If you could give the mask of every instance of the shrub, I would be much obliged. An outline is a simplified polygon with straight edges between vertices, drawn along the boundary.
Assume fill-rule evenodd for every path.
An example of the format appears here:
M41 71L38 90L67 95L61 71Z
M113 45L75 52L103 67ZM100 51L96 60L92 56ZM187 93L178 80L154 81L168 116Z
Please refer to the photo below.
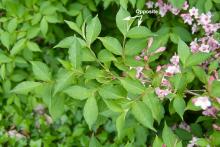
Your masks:
M220 26L220 2L216 0L171 0L165 1L161 0L155 1L135 0L78 0L74 1L66 0L52 0L48 1L38 0L1 0L0 5L0 42L0 75L1 79L0 120L0 146L57 146L61 147L72 146L87 146L91 147L108 146L116 147L151 146L155 147L164 146L170 147L183 146L219 146L220 128L219 114L220 104L220 71L219 67L220 55L219 51L220 45L219 41L220 37L218 30Z

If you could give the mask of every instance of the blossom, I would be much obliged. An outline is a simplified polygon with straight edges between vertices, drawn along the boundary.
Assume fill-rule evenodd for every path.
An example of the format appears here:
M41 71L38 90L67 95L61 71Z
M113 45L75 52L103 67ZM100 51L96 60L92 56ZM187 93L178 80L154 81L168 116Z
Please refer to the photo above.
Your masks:
M169 65L165 72L166 72L167 77L168 76L171 76L177 73L180 73L181 72L180 69L179 65Z
M197 144L198 138L197 137L193 137L192 140L189 141L189 144L187 144L187 147L193 147Z
M159 53L165 51L166 49L166 47L162 47L158 48L155 52L155 53Z
M194 23L192 26L192 34L193 34L198 31L198 28L196 24Z
M209 49L209 45L203 44L202 43L198 50L202 52L209 53L211 51Z
M211 21L211 13L210 12L206 14L202 13L199 18L199 23L203 25L206 25L210 23Z
M184 21L184 23L186 23L190 25L192 25L192 20L193 22L192 16L191 18L190 14L186 13L182 14L181 15L181 16Z
M164 98L166 96L171 93L171 91L167 89L164 90L159 88L158 86L156 89L155 87L155 92L159 98Z
M211 107L207 109L202 112L203 115L209 116L216 117L216 115L218 111L215 107Z
M148 9L153 8L154 2L150 1L146 2L148 3L145 3Z
M179 56L175 54L176 55L172 56L172 58L170 60L171 63L175 65L178 65L179 63Z
M212 105L211 104L211 103L208 97L206 96L200 96L202 97L195 98L194 97L193 102L195 106L199 106L204 110L205 110Z
M188 1L185 1L182 8L184 9L182 10L187 10L189 6L190 5L186 2Z
M192 52L194 53L198 51L199 47L198 42L197 44L197 39L196 39L190 43L190 47Z
M198 18L199 12L198 14L198 9L194 7L193 6L190 10L189 8L189 12L190 16L195 16L193 17Z
M171 11L174 15L178 15L180 11L180 10L174 7L173 8L172 6Z

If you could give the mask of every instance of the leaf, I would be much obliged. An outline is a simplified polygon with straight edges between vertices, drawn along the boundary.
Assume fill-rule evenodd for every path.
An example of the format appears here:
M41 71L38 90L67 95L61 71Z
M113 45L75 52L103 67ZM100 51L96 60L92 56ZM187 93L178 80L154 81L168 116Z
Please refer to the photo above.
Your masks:
M175 35L177 35L178 38L177 39L180 37L180 39L181 39L186 42L190 42L192 40L191 33L189 33L189 32L186 28L178 26L176 26L172 28L172 30Z
M91 98L88 98L85 104L83 111L83 115L88 125L90 130L91 130L92 126L96 121L98 117L98 108L96 100L94 97L89 97Z
M24 50L26 39L24 38L22 39L21 39L15 43L15 44L11 50L10 53L11 55L15 55L21 51L23 48Z
M34 42L28 41L27 44L28 49L29 49L34 52L36 51L37 52L41 52L41 50L38 45L38 44Z
M165 123L162 134L162 138L164 143L165 143L167 147L173 147L177 144L178 140L178 139L174 133L172 131L167 125L166 123Z
M98 18L98 16L95 17L89 21L87 26L86 27L86 40L89 45L93 43L96 39L100 33L101 31L101 24Z
M144 102L151 111L154 119L157 120L157 121L159 124L162 119L163 119L165 111L164 110L163 105L162 105L157 97L157 96L154 95L154 92L148 92L150 93L145 94L143 98L143 100ZM153 90L152 88L151 90Z
M68 37L67 37L62 40L55 46L53 47L56 48L70 48L70 47L72 44L74 40L74 37L72 36Z
M152 129L150 130L156 131L153 126L153 121L154 123L153 117L150 110L146 105L146 104L140 101L136 101L138 102L134 102L132 106L132 113L136 120L141 123L141 124L147 128Z
M113 53L117 55L122 55L122 47L120 43L116 38L110 37L99 37L99 38L103 44L106 49Z
M102 147L102 146L93 134L89 142L89 147Z
M16 29L18 24L17 19L18 18L14 18L10 20L8 24L7 28L10 33L14 32Z
M162 147L163 145L163 143L161 139L157 136L156 136L153 143L153 147Z
M9 49L10 43L10 34L7 32L2 32L1 34L1 38L0 38L3 45L8 49Z
M181 8L183 5L185 1L186 0L169 0L167 1L171 2L172 5L177 8Z
M129 30L126 36L129 38L146 38L150 36L153 36L153 34L147 27L141 26L138 27L138 26L135 27Z
M208 82L208 78L205 71L202 67L197 66L193 66L192 68L194 73L199 80L205 84L209 83Z
M220 81L218 80L214 80L211 85L211 95L215 97L220 97Z
M4 63L8 63L12 61L12 59L5 55L6 54L0 53L0 64Z
M178 55L179 55L181 62L182 60L182 62L184 66L187 60L190 55L190 50L188 46L180 39L179 38L178 47Z
M117 86L109 85L105 85L107 86L102 86L104 87L100 88L99 93L103 98L110 99L114 99L125 98L127 94L127 93L122 87L118 85Z
M211 54L212 53L207 53L197 52L199 53L192 54L189 56L186 62L186 66L188 67L200 64L205 61L209 58L210 58Z
M64 98L62 97L57 96L53 96L51 100L51 103L49 108L49 112L54 120L57 120L59 117L60 119L60 117L64 111Z
M79 42L75 36L71 46L70 47L68 52L69 54L69 59L71 62L73 66L73 68L77 69L80 68L81 64L81 46Z
M117 60L112 53L105 49L101 50L98 54L98 59L102 62L108 62L113 61L117 61Z
M40 61L33 61L31 62L32 66L32 69L36 79L44 81L50 81L51 79L51 74L49 69L47 65L44 63Z
M121 33L122 33L125 37L128 30L129 30L129 26L127 21L123 19L125 18L129 16L130 16L129 12L125 10L125 9L121 7L118 12L116 16L116 24Z
M11 92L19 94L24 94L25 95L29 93L27 92L29 92L40 86L42 84L40 82L26 81L19 83L15 88L11 90Z
M129 93L138 94L142 94L144 92L145 88L138 80L134 80L129 78L123 78L125 79L120 79L120 81L123 86Z
M43 35L46 36L48 29L48 23L45 17L43 17L40 23L40 28Z
M125 55L132 56L137 55L146 47L147 41L146 39L130 39L126 42L125 47Z
M75 85L76 86L72 86L63 91L65 93L69 96L76 99L81 100L83 100L89 97L90 93L88 89L81 86Z
M68 85L70 84L73 77L73 73L71 72L67 72L63 74L56 80L56 83L54 89L53 95L54 95L58 92L62 90Z
M125 121L126 113L123 113L119 115L116 120L116 127L118 135L117 135L120 140L121 138L123 133Z
M179 115L182 119L183 121L183 116L186 106L186 104L184 100L181 96L176 96L178 97L175 97L173 102L173 106L175 110Z
M66 22L64 23L68 23L67 24L71 29L75 31L82 36L82 31L81 30L75 22L70 22L72 21L63 20Z

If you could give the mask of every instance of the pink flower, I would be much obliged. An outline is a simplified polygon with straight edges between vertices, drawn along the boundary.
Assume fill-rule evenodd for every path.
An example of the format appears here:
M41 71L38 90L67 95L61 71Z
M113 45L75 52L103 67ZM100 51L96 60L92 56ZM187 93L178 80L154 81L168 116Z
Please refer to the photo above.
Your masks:
M164 98L166 96L171 93L171 91L167 89L164 90L159 88L158 86L156 89L155 87L155 92L159 98Z
M143 67L139 66L141 67L136 67L136 78L140 78L142 75L142 73Z
M140 61L141 59L141 57L139 56L135 56L135 60Z
M179 56L175 54L176 55L172 56L172 58L170 60L171 63L175 65L178 65L179 63Z
M190 10L189 8L189 12L190 16L195 16L193 17L198 18L199 12L198 14L198 9L194 7L193 6Z
M195 147L193 146L197 145L198 138L197 137L193 137L192 140L189 141L189 144L187 144L187 147Z
M203 115L209 116L216 117L216 115L218 111L215 107L211 107L207 109L202 112Z
M154 2L150 1L146 2L148 3L145 3L148 9L153 8Z
M163 78L162 77L161 86L163 86L170 87L171 85L169 81L167 79Z
M202 52L209 53L211 51L209 49L209 45L203 44L202 43L198 50Z
M179 65L169 65L165 72L166 72L167 77L168 76L171 76L177 73L180 73L181 72L180 69Z
M175 15L178 15L180 11L180 10L174 7L173 8L172 7L170 11Z
M166 14L168 10L167 8L163 6L164 7L160 7L159 12L159 14L162 16L160 17L164 17Z
M198 51L199 47L199 46L196 39L190 43L190 47L192 52L194 53Z
M189 6L190 5L186 2L188 1L185 1L182 8L184 9L182 10L187 10Z
M202 13L199 18L199 23L203 25L206 25L210 23L211 21L211 13L210 12L206 14Z
M182 122L179 124L179 128L186 130L186 131L190 132L191 128L190 127L187 123L183 121L184 122Z
M155 52L155 53L159 53L165 51L166 49L166 47L162 47L158 48Z
M193 102L195 106L199 106L204 110L205 110L212 105L211 104L211 103L208 97L206 96L200 96L202 97L194 98L192 102Z
M193 22L192 16L191 18L190 14L186 13L185 14L181 14L181 16L184 21L184 23L186 23L190 25L192 25L192 20Z

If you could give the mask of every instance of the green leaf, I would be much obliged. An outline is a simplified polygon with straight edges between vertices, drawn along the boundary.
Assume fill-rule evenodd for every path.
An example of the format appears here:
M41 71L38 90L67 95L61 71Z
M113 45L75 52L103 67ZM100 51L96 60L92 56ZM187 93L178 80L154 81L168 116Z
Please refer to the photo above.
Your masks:
M153 34L147 27L141 26L138 27L138 26L135 27L129 30L126 36L129 38L146 38L150 36L153 36Z
M41 85L43 83L30 81L25 81L20 83L15 87L15 88L11 90L11 92L19 94L28 94L28 92L30 92Z
M40 28L43 35L46 36L48 29L48 23L45 17L43 17L40 23Z
M219 141L220 136L220 132L219 131L215 131L211 134L210 139L210 141L213 146L220 145L220 139Z
M23 39L19 39L21 40L17 41L13 47L10 52L11 55L15 55L21 51L23 48L24 50L26 39L25 38Z
M53 95L54 95L58 92L62 90L71 83L71 81L73 77L73 73L71 72L67 72L63 74L56 80L56 83L54 89Z
M8 63L12 61L12 59L5 55L6 54L0 53L0 64L4 63Z
M7 28L10 33L14 32L16 29L18 24L17 19L18 18L14 18L10 20L8 24Z
M132 106L132 113L136 120L141 123L141 124L147 128L152 129L150 130L156 131L153 126L153 121L154 123L153 117L150 110L146 105L146 104L140 101L136 101L138 102L134 102Z
M163 143L161 139L157 136L156 136L153 143L153 147L162 147L163 145Z
M33 61L31 62L32 66L32 69L36 79L44 81L50 81L51 79L51 74L49 69L47 65L44 63L40 61Z
M170 81L173 86L175 89L175 91L182 92L186 89L187 85L187 79L186 74L179 73L175 75L170 78Z
M131 56L138 55L146 46L147 40L145 39L130 39L126 42L125 47L125 55Z
M118 85L117 86L109 85L105 85L107 86L102 86L104 87L100 88L99 93L103 98L110 99L114 99L125 98L127 94L127 93L122 87Z
M102 147L102 146L99 142L94 135L93 135L90 140L89 143L89 147Z
M220 97L220 81L218 80L214 80L211 85L211 95L215 97Z
M126 113L125 112L121 114L117 117L116 122L116 127L118 135L117 135L120 140L121 138L123 133L125 121Z
M96 121L98 117L98 108L96 100L94 97L89 97L91 98L88 98L85 104L83 111L83 115L88 125L90 130L91 130L92 126Z
M70 47L68 52L69 54L69 59L71 62L74 68L77 69L81 67L81 46L79 42L75 36L71 46Z
M187 60L190 55L190 51L189 47L184 43L186 42L184 42L180 39L179 38L178 47L178 54L180 58L180 59L182 62L184 66Z
M89 46L94 42L100 33L101 31L101 24L98 18L98 16L95 17L89 21L87 26L86 27L86 40Z
M205 71L202 67L197 66L193 66L192 68L194 73L199 80L205 84L207 84L208 83L208 79L207 75Z
M9 49L10 43L10 34L7 32L2 32L1 34L1 38L0 38L3 45L8 49Z
M212 53L208 53L198 52L199 53L192 54L189 56L186 62L186 66L188 67L200 64L205 61L209 58L210 58L211 54Z
M173 6L177 8L181 8L183 5L185 1L186 0L168 0Z
M82 36L82 31L81 30L75 22L70 22L72 21L63 20L66 22L64 23L68 23L67 24L71 29L75 31Z
M173 33L176 35L177 35L177 38L179 35L180 39L181 39L186 42L190 42L192 39L191 34L186 28L178 26L176 26L172 28Z
M90 93L88 89L81 86L75 85L76 86L72 86L63 91L65 93L69 96L76 99L81 100L83 100L89 97Z
M103 44L106 49L113 53L117 55L122 55L122 47L120 43L116 38L110 37L99 37L99 38Z
M206 12L209 12L212 8L213 7L212 0L206 0L205 4L205 8Z
M63 97L55 96L53 98L52 96L51 103L49 108L49 112L54 120L56 120L63 114L64 110L64 99Z
M138 80L136 80L129 78L123 78L125 79L120 79L121 83L126 90L130 93L137 94L142 94L144 92L145 88Z
M117 60L112 53L105 49L101 50L98 54L98 59L102 62L108 62L113 61L117 61Z
M128 0L120 0L120 6L121 6L125 9L127 9Z
M178 140L178 139L174 133L172 131L167 125L166 123L165 123L162 134L162 138L164 143L165 143L167 147L173 147L177 144Z
M72 36L68 37L67 37L62 40L55 46L53 47L56 48L70 48L70 47L72 44L74 40L74 37Z
M144 103L146 104L151 111L154 119L157 120L157 121L159 124L162 119L163 119L165 111L164 110L163 106L160 102L158 98L154 93L155 92L150 92L146 94L145 94L143 98ZM152 88L151 90L153 90Z
M38 45L38 44L34 42L28 41L26 45L27 45L28 49L29 49L34 52L41 52L41 50Z
M127 21L125 20L124 19L129 16L130 16L129 12L125 10L125 9L121 7L118 12L116 16L116 24L121 33L122 33L125 37L128 30L129 30L129 26Z
M184 100L181 96L176 96L178 97L175 97L173 102L173 106L175 110L179 115L182 119L183 121L183 116L186 106L186 104Z

